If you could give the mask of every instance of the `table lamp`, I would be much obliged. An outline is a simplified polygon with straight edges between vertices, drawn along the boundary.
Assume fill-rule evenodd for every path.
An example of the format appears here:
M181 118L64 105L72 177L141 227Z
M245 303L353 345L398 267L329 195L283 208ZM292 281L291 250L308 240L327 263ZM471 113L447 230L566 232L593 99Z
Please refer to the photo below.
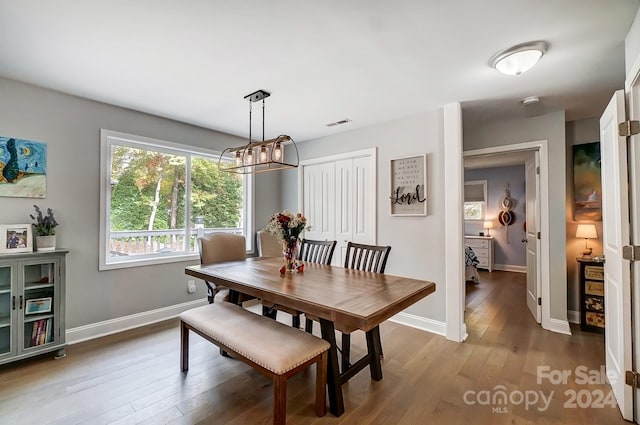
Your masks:
M486 236L490 236L490 228L491 230L494 226L493 225L493 221L489 220L488 221L484 221L483 226L483 227L486 231Z
M598 237L595 224L578 224L576 234L576 238L585 238L585 248L583 252L583 258L589 258L592 252L592 248L588 247L587 243L588 239L595 239Z

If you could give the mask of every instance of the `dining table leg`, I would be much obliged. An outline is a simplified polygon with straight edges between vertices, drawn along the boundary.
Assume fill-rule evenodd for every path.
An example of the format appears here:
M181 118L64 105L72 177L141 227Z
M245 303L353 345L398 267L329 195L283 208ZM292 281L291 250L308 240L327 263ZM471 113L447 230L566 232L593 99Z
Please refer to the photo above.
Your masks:
M321 318L320 322L322 338L330 344L330 348L328 354L327 381L329 401L329 411L336 417L341 416L344 412L344 403L342 389L342 385L338 363L337 348L335 334L335 328L333 322Z
M380 360L381 352L381 342L380 337L379 328L378 326L366 332L366 337L367 347L369 355L370 365L370 374L372 379L378 381L382 380L382 369Z

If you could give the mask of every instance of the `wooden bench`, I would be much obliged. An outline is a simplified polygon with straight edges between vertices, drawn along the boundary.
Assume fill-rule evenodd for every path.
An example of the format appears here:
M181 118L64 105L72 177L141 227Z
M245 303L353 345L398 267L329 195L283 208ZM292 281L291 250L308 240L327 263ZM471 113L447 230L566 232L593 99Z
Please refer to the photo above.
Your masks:
M278 425L286 423L286 387L287 379L315 363L316 367L316 390L315 413L322 417L326 412L326 387L328 342L268 318L250 312L236 305L224 301L189 310L181 314L181 368L183 372L189 369L189 331L191 330L254 368L273 379L274 395L273 423Z

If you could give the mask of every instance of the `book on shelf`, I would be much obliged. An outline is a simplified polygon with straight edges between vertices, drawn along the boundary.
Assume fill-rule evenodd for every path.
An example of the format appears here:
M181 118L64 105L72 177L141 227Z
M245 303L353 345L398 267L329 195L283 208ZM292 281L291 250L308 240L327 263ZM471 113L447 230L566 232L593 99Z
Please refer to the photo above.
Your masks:
M50 319L47 319L45 336L44 343L50 342L51 341L52 323L53 318L48 318Z
M47 319L41 319L33 322L33 326L32 335L31 339L30 346L34 346L43 345L47 343L51 340L52 332L52 317Z
M30 343L30 346L34 346L35 344L37 333L37 322L33 322L32 325L32 331Z

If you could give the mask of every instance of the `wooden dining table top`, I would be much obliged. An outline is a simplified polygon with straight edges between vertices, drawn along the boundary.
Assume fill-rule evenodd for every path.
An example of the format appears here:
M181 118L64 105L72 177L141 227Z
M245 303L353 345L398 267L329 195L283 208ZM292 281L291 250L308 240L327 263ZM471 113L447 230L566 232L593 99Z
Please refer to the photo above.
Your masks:
M346 268L310 263L304 263L304 272L297 272L280 274L279 270L282 265L282 258L257 257L244 260L207 265L188 266L184 269L186 274L259 298L266 302L287 307L334 322L341 327L353 330L357 329L368 331L399 312L435 291L436 286L433 282L391 275L360 271Z

